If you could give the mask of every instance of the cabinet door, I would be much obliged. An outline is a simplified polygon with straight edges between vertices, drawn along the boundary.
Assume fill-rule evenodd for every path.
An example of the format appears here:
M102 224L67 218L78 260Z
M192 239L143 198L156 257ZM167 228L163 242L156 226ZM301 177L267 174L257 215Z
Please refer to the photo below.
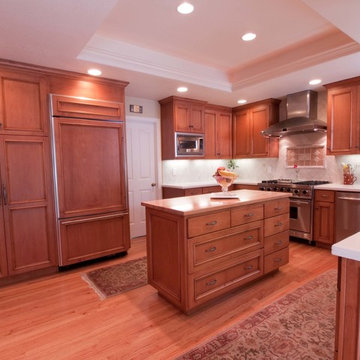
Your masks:
M122 211L127 209L127 199L125 189L124 144L123 138L124 132L124 123L77 119L55 118L54 123L57 176L58 206L59 217L64 218L116 211Z
M328 120L327 143L327 150L328 154L349 154L357 152L359 148L359 140L357 124L360 122L357 112L357 94L358 90L356 86L351 86L349 87L330 89L328 92Z
M267 128L269 123L269 108L267 105L263 105L254 108L250 110L251 112L252 129L251 134L252 132L252 155L260 157L264 157L268 156L269 152L269 139L264 137L261 133L261 131Z
M61 254L60 265L63 266L120 252L127 251L130 246L129 239L129 218L127 213L116 213L112 214L102 215L91 217L78 218L69 220L63 220L59 221L60 234L61 240Z
M175 103L174 101L174 115L175 127L175 131L180 132L189 132L190 130L189 126L190 122L191 110L191 106L189 103L180 101L176 101Z
M211 111L211 110L205 112L205 157L208 158L212 158L212 159L216 158L216 143L217 139L216 132L216 111Z
M247 157L250 153L250 119L248 109L243 111L239 111L234 114L233 123L233 157L236 158Z
M222 158L232 158L232 117L231 113L218 112L216 120L216 153L217 157Z
M50 166L50 153L48 139L43 137L5 136L1 142L1 170L3 186L2 190L3 198L4 218L9 274L16 274L57 265L55 233Z
M191 132L198 133L203 133L204 131L204 107L205 106L192 104L191 107L190 117L189 122L189 129Z
M48 117L47 82L45 78L39 75L31 75L22 73L0 72L0 83L0 133L4 134L35 135L43 135L48 133Z
M334 203L324 202L315 202L314 221L314 240L318 242L330 244L334 244Z

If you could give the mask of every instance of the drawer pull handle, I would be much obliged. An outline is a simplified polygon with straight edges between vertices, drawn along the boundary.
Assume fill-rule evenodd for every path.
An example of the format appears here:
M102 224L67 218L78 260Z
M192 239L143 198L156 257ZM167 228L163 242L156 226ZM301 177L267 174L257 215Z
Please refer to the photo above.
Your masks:
M329 196L326 194L321 194L321 197L326 198Z
M274 209L275 211L279 211L282 210L282 207L275 207Z
M275 245L280 246L282 244L282 240L280 240L276 242Z
M276 263L278 263L282 261L282 258L275 258L274 261Z
M216 284L217 280L216 279L212 279L214 280L211 280L207 282L206 281L206 286L212 286Z
M216 220L206 223L207 226L212 226L217 224L217 221Z
M214 247L211 247L205 250L206 254L207 253L215 252L217 248L215 247L217 246L212 246Z
M244 240L251 240L254 238L252 237L254 236L250 235L246 237L244 237Z
M244 217L251 217L255 215L252 213L247 213L249 214L245 214Z
M279 222L273 226L278 227L279 227L283 225L283 223L281 222Z
M249 266L245 266L245 270L252 270L253 269L253 265L247 265Z

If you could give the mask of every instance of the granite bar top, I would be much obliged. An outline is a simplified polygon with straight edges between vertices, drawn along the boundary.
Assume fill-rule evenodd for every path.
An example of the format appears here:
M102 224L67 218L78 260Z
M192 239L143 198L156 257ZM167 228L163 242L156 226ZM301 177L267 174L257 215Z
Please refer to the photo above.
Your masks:
M215 186L219 186L219 185L214 179L206 182L189 182L178 184L162 184L162 187L174 188L179 189L185 189L202 187ZM245 180L241 179L235 181L234 184L249 185L257 185L257 184L262 181L252 180Z
M334 255L352 260L360 261L360 232L357 233L339 242L332 245L331 251L333 255Z
M332 183L328 184L318 185L313 188L317 189L324 190L341 191L358 192L360 192L360 185L358 184L351 185L337 184L335 183Z
M197 214L217 210L227 209L241 205L248 205L256 203L282 199L292 196L288 193L266 192L255 190L234 190L230 193L238 195L238 198L227 199L219 198L212 198L210 194L197 195L149 201L141 203L143 206L165 212L184 216Z

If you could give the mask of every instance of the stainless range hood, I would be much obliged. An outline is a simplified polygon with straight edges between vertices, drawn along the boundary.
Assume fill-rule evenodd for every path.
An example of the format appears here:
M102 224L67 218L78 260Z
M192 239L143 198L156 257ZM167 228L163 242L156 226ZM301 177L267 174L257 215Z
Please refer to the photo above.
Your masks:
M317 92L310 90L309 90L287 95L286 99L287 119L274 124L262 131L262 135L266 137L279 137L296 134L314 132L326 132L327 126L326 122L321 120L317 119Z

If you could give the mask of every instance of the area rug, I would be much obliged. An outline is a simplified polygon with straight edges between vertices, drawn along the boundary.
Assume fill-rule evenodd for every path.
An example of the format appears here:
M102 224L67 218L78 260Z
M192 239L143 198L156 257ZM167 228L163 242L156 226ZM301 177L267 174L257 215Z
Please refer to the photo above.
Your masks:
M82 277L95 291L99 296L102 299L112 296L143 286L147 284L147 265L146 256L138 259L127 261L127 262L103 268L99 268L82 275Z
M337 270L330 270L283 297L246 319L235 325L203 344L177 358L179 360L189 359L194 360L210 359L214 360L225 359L248 360L273 360L277 359L286 360L329 360L334 358L335 320Z

